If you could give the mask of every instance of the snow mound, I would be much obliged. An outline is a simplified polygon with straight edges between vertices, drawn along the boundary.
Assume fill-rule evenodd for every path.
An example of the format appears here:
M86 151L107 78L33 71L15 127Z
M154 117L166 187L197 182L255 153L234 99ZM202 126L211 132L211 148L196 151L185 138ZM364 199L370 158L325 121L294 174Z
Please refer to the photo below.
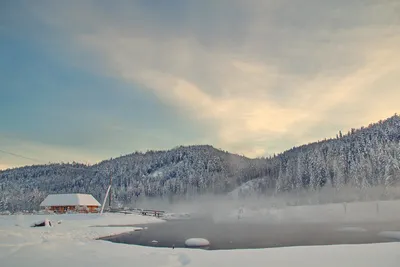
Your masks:
M207 239L201 238L190 238L185 241L185 245L188 247L207 247L211 244L210 243Z

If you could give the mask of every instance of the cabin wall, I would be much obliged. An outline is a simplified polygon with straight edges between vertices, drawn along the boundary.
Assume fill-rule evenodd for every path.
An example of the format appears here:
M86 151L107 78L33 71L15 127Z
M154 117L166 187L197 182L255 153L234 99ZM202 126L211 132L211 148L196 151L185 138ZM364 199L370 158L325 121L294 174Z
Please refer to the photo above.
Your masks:
M46 207L46 209L54 212L60 214L69 212L88 213L97 213L99 207L95 206L86 206L88 207L83 206L79 206L77 210L77 207L75 206L49 206L51 207Z

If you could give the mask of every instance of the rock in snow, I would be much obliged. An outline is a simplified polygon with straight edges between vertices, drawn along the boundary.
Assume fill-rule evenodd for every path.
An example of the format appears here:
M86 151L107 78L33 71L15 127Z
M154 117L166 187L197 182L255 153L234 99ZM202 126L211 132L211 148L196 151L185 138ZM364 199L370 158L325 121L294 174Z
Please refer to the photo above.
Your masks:
M46 218L45 220L38 222L35 223L31 226L34 227L51 227L52 225L50 220Z

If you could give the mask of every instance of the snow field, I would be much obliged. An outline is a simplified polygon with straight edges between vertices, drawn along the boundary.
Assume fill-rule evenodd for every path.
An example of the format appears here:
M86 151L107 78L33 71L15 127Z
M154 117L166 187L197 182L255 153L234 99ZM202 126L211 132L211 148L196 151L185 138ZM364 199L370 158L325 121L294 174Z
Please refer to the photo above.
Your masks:
M105 227L109 225L127 225L163 222L157 218L137 215L109 214L103 214L105 216L80 214L70 215L34 215L0 216L0 262L2 267L37 266L77 267L82 266L88 267L117 266L163 267L186 266L192 267L219 266L241 267L246 266L263 266L286 267L290 266L327 267L347 266L352 267L364 267L381 266L390 267L399 266L400 260L400 243L377 244L300 247L248 250L214 251L207 251L192 249L181 249L155 248L113 243L94 239L101 236L120 233L133 230L135 227ZM31 223L48 218L53 222L62 220L62 224L57 224L53 227L30 228ZM394 236L398 233L386 233Z

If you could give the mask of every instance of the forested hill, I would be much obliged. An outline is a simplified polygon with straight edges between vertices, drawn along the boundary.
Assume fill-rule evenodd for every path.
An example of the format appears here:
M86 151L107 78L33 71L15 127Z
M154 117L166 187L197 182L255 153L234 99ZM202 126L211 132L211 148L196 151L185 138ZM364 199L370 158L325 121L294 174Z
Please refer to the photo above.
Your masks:
M270 189L276 193L293 190L315 190L325 187L332 187L339 190L345 185L352 186L362 190L377 186L390 187L396 186L400 179L400 117L396 115L386 120L358 129L353 129L344 135L340 131L335 139L331 139L294 148L265 161L262 165L268 166L266 170L272 169L266 175L243 184L236 190L240 194L264 193ZM272 181L276 181L271 188Z
M92 194L98 199L102 199L109 183L109 177L113 176L113 199L118 203L131 203L142 197L163 197L171 200L176 197L190 198L197 194L210 193L220 194L235 190L239 195L258 194L277 194L281 192L297 190L317 190L323 187L333 187L339 190L345 185L353 186L361 189L381 185L386 187L395 186L400 179L400 117L396 115L388 119L361 129L353 130L346 134L339 133L337 138L297 147L271 158L250 159L219 150L209 146L196 146L180 147L167 151L151 151L144 153L136 153L105 161L93 166L87 166L79 164L55 164L18 168L0 172L0 210L16 210L38 208L38 204L49 193L83 192Z
M92 194L98 199L102 199L109 184L110 175L113 179L113 198L117 201L124 203L130 203L140 197L153 197L158 196L169 197L173 195L190 196L207 192L221 193L236 188L236 177L246 176L244 169L249 165L250 160L244 157L228 153L209 146L189 146L187 147L180 147L167 151L151 151L144 153L135 153L117 158L104 161L96 165L90 166L79 164L61 164L39 165L8 170L0 172L0 209L18 210L35 206L49 193L87 192Z

